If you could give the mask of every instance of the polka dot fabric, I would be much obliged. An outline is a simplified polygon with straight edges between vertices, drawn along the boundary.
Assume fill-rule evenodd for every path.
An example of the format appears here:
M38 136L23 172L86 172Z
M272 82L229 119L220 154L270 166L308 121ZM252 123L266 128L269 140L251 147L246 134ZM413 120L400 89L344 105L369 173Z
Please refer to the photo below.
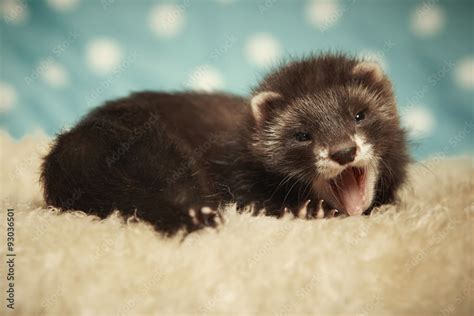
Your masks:
M187 89L209 92L222 90L246 95L262 76L276 64L315 52L342 51L379 63L393 80L403 124L408 130L414 155L417 159L440 155L472 153L472 142L474 90L474 51L473 30L474 2L465 0L387 1L354 0L260 1L229 0L123 1L47 0L43 1L1 0L0 5L0 129L17 138L41 130L50 135L70 126L89 110L107 100L120 97L139 90L158 90L177 91Z

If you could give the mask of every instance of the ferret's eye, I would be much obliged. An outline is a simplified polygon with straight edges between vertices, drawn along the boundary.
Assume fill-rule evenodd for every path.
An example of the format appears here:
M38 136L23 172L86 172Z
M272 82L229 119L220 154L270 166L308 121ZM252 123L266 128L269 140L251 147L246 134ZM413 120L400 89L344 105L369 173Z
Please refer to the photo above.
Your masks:
M358 112L355 116L355 121L358 123L365 119L366 115L365 111L362 111Z
M309 133L305 132L299 132L294 135L294 136L297 141L301 142L310 141L311 139L311 135Z

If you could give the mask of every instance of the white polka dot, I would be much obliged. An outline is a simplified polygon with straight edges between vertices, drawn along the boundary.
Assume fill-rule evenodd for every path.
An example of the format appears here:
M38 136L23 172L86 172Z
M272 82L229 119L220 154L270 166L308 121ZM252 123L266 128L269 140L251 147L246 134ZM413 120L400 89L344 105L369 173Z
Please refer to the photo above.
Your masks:
M50 6L51 7L56 10L59 11L63 12L70 11L77 7L79 0L49 0L47 1Z
M474 90L474 56L470 57L467 57L459 61L456 65L455 72L455 79L457 83L461 88L469 90Z
M187 86L194 90L210 92L217 90L222 88L223 84L223 80L222 76L218 70L211 66L207 65L202 65L197 67L193 71L189 76Z
M180 6L171 4L161 4L155 6L151 11L149 19L149 23L152 30L157 36L165 38L170 38L174 37L183 29L185 22L185 11L186 7L184 5Z
M0 11L4 20L8 23L19 24L23 22L28 18L29 12L27 4L21 0L2 0L0 3Z
M308 19L309 23L321 30L325 30L335 25L342 15L342 11L338 1L318 0L312 0L308 5L305 10L307 21Z
M17 101L17 93L15 89L15 88L8 83L4 82L0 82L0 112L6 111L7 110L14 106Z
M428 37L432 36L436 34L443 28L445 21L445 15L443 9L437 5L430 3L424 3L416 8L412 13L411 22L411 28L415 35L422 37Z
M89 44L87 48L87 60L88 64L94 72L101 75L109 73L116 69L119 65L121 61L122 57L122 52L118 44L114 40L108 39L96 39Z
M264 33L259 33L254 35L248 39L245 45L245 52L248 60L252 63L258 66L267 66L275 62L280 57L281 51L281 46L279 42L270 34Z
M411 136L416 137L421 137L429 135L433 129L434 125L434 118L430 111L429 111L423 106L414 106L407 110L404 114L402 119L405 126L408 130Z
M386 61L385 55L382 51L369 49L367 49L360 51L359 56L359 58L360 58L364 60L373 62L377 63L385 70L387 70L388 66L387 59Z
M59 88L63 87L68 84L69 78L63 66L57 62L52 60L45 60L40 63L38 70L43 80L52 87Z

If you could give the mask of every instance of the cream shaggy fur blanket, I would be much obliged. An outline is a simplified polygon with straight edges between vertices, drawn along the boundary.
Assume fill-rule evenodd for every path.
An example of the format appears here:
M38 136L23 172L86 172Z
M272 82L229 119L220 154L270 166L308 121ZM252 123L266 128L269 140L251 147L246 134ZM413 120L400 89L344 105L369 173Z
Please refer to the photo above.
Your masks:
M411 165L410 180L402 191L400 205L383 207L367 217L337 218L311 221L289 218L278 219L237 214L230 205L226 211L226 224L218 230L204 230L186 237L163 238L148 225L129 219L127 224L116 214L103 221L79 212L60 213L46 206L42 200L38 180L40 156L48 150L48 138L37 134L16 142L3 133L0 137L1 163L1 244L1 315L182 315L201 314L270 315L473 315L474 256L473 185L474 166L472 158L440 158ZM6 208L15 208L15 311L6 310L5 254Z

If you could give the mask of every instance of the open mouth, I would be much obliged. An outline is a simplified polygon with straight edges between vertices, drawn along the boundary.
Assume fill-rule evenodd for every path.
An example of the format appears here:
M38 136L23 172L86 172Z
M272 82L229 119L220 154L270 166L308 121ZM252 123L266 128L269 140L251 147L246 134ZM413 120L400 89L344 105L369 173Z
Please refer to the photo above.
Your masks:
M366 185L367 171L365 168L349 167L334 178L329 181L332 193L333 193L339 203L349 215L361 215L366 204Z

